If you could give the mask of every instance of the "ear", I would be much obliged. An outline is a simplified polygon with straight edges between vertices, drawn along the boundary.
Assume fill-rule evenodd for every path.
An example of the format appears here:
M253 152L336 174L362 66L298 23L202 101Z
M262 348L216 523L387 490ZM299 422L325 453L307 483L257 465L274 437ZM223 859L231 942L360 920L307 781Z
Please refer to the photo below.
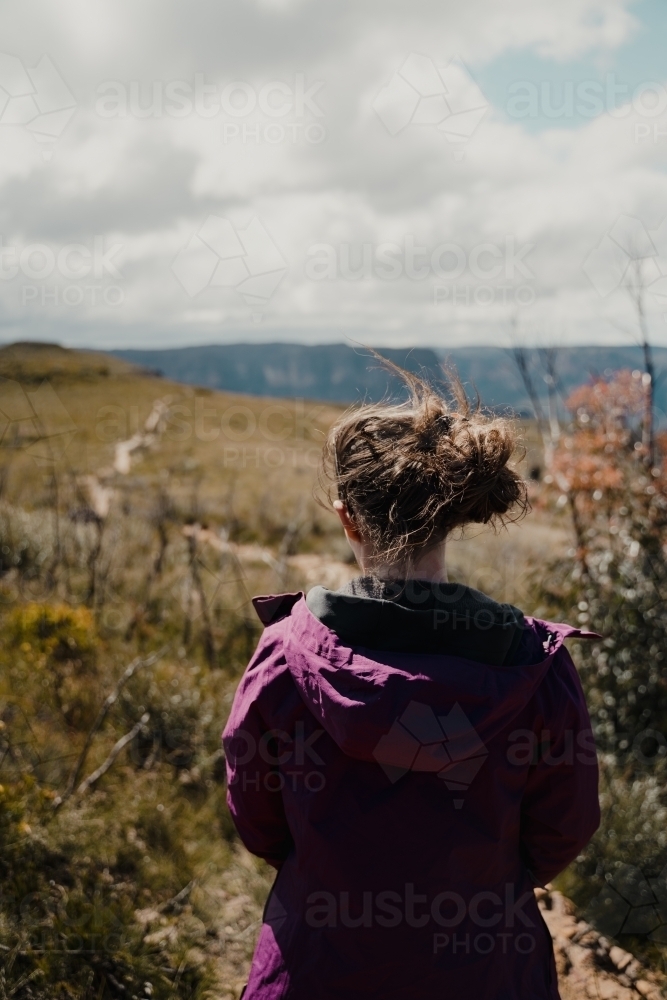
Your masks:
M338 516L347 537L353 541L357 542L361 542L361 537L354 521L348 510L347 505L340 500L336 500L333 504L334 509Z

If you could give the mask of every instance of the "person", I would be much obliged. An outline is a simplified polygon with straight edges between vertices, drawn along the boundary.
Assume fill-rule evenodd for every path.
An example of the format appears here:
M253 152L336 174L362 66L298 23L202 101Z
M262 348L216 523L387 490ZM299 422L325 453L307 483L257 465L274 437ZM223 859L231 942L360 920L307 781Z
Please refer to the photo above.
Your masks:
M504 524L528 510L526 486L512 462L518 448L512 423L471 406L456 378L451 401L419 377L398 370L409 391L406 403L363 405L346 412L332 428L325 443L322 467L329 495L361 572L344 588L255 598L254 603L265 630L237 691L223 737L228 771L228 804L239 835L248 850L277 869L252 963L244 1000L346 1000L371 997L386 999L554 1000L559 996L551 940L535 900L535 887L545 886L577 856L599 825L597 760L584 695L564 639L585 632L525 616L519 609L447 579L444 557L448 535L468 524Z

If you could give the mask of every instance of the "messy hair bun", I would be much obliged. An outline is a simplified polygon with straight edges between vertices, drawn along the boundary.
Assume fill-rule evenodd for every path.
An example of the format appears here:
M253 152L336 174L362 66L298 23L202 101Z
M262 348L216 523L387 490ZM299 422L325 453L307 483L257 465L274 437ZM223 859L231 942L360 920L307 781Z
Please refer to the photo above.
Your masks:
M330 429L323 451L322 473L329 502L338 499L344 501L361 534L369 541L374 552L388 561L409 561L414 550L437 544L454 529L470 522L503 524L520 518L528 508L526 488L521 477L509 464L518 444L513 426L507 419L484 415L479 405L472 407L458 378L450 373L447 379L451 402L421 378L381 358L383 364L403 381L409 392L409 400L401 404L365 404L348 410Z

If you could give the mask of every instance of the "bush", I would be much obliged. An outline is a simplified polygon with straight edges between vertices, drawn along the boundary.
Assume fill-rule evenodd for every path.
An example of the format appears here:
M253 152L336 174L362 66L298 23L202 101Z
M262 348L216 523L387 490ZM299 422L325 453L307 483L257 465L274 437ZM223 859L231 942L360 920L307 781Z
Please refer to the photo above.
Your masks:
M96 633L92 614L88 608L73 608L63 605L29 603L16 608L10 616L7 625L8 639L18 655L13 668L14 680L21 681L17 689L24 689L29 675L37 672L41 681L43 698L51 701L69 728L84 729L91 725L99 703Z
M602 827L561 880L561 886L585 907L625 865L644 872L646 878L657 876L667 862L667 465L658 442L650 442L646 436L647 384L637 373L622 372L578 389L568 401L573 421L554 454L550 480L559 492L559 505L569 507L577 547L542 571L539 588L543 616L568 621L599 634L600 639L576 642L573 651L586 695L600 756ZM665 962L658 945L639 938L630 942L633 950L653 950L652 961Z

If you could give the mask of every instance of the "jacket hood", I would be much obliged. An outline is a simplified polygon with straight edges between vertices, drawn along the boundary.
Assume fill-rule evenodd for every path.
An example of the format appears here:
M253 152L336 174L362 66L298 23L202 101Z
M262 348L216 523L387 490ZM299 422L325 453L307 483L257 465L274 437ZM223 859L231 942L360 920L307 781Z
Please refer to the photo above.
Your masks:
M306 595L306 604L316 618L337 634L344 645L397 652L459 655L479 662L498 664L514 662L526 630L523 612L509 604L500 604L473 588L452 582L433 583L416 579L396 581L382 581L370 576L355 578L336 592L320 586L312 588Z
M287 666L305 705L344 753L356 759L379 762L394 781L408 770L438 772L451 789L467 787L488 753L486 745L514 719L535 694L565 639L570 636L592 637L596 635L572 627L525 618L526 626L536 631L542 643L545 658L534 664L515 666L485 664L458 656L444 654L391 652L345 646L336 634L309 611L303 593L254 598L253 603L263 624L280 623Z

